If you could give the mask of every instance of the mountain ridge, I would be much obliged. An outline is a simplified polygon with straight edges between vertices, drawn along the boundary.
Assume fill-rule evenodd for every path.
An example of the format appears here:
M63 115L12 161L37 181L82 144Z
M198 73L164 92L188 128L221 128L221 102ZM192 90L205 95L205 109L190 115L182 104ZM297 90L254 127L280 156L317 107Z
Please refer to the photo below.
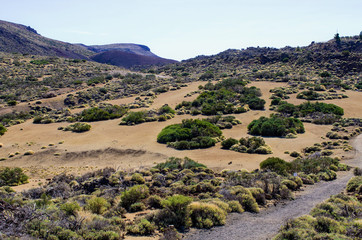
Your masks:
M15 53L49 56L54 56L68 58L91 60L96 61L100 59L102 64L103 63L115 65L121 67L130 68L134 66L155 65L159 65L171 63L175 63L175 60L167 59L162 58L151 52L149 47L140 44L126 43L116 43L101 45L92 45L88 46L80 43L76 44L69 43L56 40L42 36L34 29L29 26L0 20L0 51L10 53ZM125 53L119 55L119 51ZM125 59L115 59L118 58L122 58L125 57ZM107 55L103 53L108 52Z

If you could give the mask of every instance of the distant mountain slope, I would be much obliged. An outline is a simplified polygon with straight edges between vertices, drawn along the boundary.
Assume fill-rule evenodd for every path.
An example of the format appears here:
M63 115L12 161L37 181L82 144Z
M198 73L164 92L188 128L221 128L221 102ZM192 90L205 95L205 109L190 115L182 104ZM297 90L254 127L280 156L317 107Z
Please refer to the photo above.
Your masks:
M164 65L170 63L174 63L178 61L161 58L157 56L149 56L141 55L130 52L126 52L119 50L110 50L108 51L102 52L91 57L91 59L97 62L102 63L106 63L117 66L122 66L128 68L135 66L139 66L160 65Z
M55 56L68 58L93 60L102 63L110 64L122 67L128 68L136 66L153 65L162 65L170 63L174 63L177 61L161 58L151 52L147 46L128 43L121 43L102 45L87 46L83 44L72 44L47 38L40 35L35 30L30 27L0 20L0 51L2 52L28 54L47 56Z
M120 50L120 51L132 53L140 55L147 56L158 57L158 56L151 52L149 47L143 45L128 43L117 43L113 44L101 45L97 45L85 46L86 48L90 50L97 53L109 51L114 50Z
M33 29L29 27L19 24L12 23L0 20L0 51L4 52L15 53L39 55L48 56L56 56L68 58L82 59L86 59L94 53L85 48L82 48L76 45L59 41L44 37L40 35Z

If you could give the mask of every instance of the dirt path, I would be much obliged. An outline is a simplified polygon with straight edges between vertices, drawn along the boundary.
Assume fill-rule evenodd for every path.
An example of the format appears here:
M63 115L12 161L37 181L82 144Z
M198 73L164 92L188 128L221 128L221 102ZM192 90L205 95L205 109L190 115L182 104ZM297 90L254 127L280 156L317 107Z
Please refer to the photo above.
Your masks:
M294 201L284 203L265 210L258 214L247 213L239 214L233 214L229 217L226 225L221 227L217 227L211 230L197 230L186 235L185 239L192 240L218 240L222 239L227 240L241 239L246 240L270 239L277 234L279 229L288 219L298 217L309 213L315 205L327 199L332 195L338 194L343 191L348 181L353 175L352 171L339 173L337 180L330 182L320 182L314 185L306 187L304 191L299 193ZM355 149L355 154L354 158L345 162L351 166L362 167L362 135L360 135L352 141Z

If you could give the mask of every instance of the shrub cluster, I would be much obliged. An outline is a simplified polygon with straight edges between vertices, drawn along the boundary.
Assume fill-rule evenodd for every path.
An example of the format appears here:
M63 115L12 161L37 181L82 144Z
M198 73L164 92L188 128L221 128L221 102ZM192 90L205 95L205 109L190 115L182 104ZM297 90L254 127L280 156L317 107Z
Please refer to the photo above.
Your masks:
M175 113L175 110L174 110L166 104L156 111L151 110L147 111L130 112L123 118L122 119L122 123L121 121L120 125L133 125L142 123L146 122L159 121L165 121L174 117Z
M241 124L241 121L235 118L235 116L218 116L220 115L204 119L204 120L208 121L213 124L214 124L221 129L230 129L235 125Z
M166 127L158 134L157 138L157 142L162 143L167 143L171 147L182 150L186 149L207 148L215 145L216 141L218 141L214 139L222 136L222 133L218 127L208 121L196 119L197 120L187 119L183 120L181 124L176 124L170 125Z
M12 168L7 167L5 168L0 170L0 187L3 186L15 186L23 184L28 182L28 176L24 173L22 169L18 167Z
M244 138L241 138L239 141L235 139L231 138L229 138L221 142L222 148L224 149L228 149L239 152L244 153L268 154L272 153L270 146L266 145L264 139L261 137L248 137Z
M293 162L289 165L280 159L274 160L269 159L262 164L262 171L235 171L225 170L220 173L216 173L207 167L188 158L172 158L167 161L159 164L150 169L144 169L133 172L117 171L111 168L106 168L77 177L63 174L56 176L43 186L20 193L11 193L11 189L6 188L0 189L0 208L5 211L0 211L0 219L4 219L5 215L10 211L14 217L0 226L2 237L15 237L43 239L119 239L126 234L135 235L151 235L173 224L180 232L190 227L207 228L224 224L227 213L245 211L258 212L260 207L267 205L268 200L290 199L294 197L292 192L299 189L305 183L311 184L323 177L320 173L331 174L331 170L325 171L326 166L332 167L338 163L333 160L314 159L318 164L314 165L313 173L301 167L305 172L298 172L298 177L290 175L294 170ZM134 219L125 221L122 217L133 212L139 212ZM350 182L351 189L356 189L359 181ZM280 171L281 175L276 174L273 170L279 171L282 167L286 171ZM305 162L298 162L302 167Z
M78 119L81 121L90 122L95 121L99 121L113 119L122 117L122 116L128 112L127 108L120 106L107 104L99 107L95 107L83 110L79 116Z
M62 129L64 131L70 131L79 133L89 131L91 129L91 125L86 123L81 123L77 122L77 123L72 124Z
M344 110L340 107L333 104L329 104L317 102L313 103L309 102L309 101L299 105L295 105L285 102L279 102L276 110L280 113L285 115L297 117L301 118L305 121L309 121L316 124L331 124L340 120L342 115L344 114Z
M313 90L306 90L308 91L303 91L297 94L297 98L299 99L314 100L321 100L343 98L347 98L348 96L343 94L331 93L319 93ZM334 90L330 90L328 91L335 92ZM349 87L345 85L347 89Z
M179 114L189 113L197 115L201 113L204 115L228 114L235 113L242 113L248 111L249 109L258 110L264 110L265 100L259 98L261 94L260 90L255 87L246 88L246 82L239 78L231 78L227 79L224 79L220 82L215 84L209 83L203 87L203 92L192 102L184 101L175 107Z
M257 120L253 120L248 126L249 133L253 135L257 135L273 137L284 137L290 134L304 133L305 131L303 123L299 119L282 117L275 115L271 115L270 119L266 117L261 117Z

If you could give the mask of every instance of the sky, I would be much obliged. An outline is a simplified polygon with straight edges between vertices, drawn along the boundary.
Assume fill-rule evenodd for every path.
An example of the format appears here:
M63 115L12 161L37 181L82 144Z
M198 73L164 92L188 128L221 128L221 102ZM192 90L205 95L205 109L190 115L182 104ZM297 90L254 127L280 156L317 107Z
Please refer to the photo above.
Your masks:
M146 45L157 55L166 58L182 60L202 55L212 55L228 49L239 49L258 46L262 47L307 46L313 41L320 42L332 39L337 32L342 36L358 35L362 30L362 0L256 0L250 1L240 0L110 0L0 0L0 19L29 26L37 30L43 36L71 43L82 43L88 45L97 45L115 43L134 43Z

